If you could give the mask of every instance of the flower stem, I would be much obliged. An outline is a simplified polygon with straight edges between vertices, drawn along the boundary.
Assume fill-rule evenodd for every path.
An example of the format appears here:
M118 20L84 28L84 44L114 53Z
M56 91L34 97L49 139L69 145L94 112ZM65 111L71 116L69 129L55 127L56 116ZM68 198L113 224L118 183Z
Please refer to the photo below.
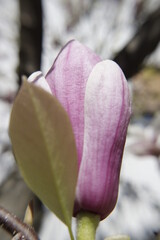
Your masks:
M71 227L68 227L70 238L72 240L74 240L74 238Z
M77 225L77 240L95 240L96 229L98 225L100 220L100 216L96 214L88 212L81 212L78 214Z

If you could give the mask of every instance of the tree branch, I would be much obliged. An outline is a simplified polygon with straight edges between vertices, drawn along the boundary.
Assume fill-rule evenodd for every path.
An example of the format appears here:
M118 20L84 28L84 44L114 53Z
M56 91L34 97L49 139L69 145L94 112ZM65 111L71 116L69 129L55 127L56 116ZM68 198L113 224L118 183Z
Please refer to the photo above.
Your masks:
M139 71L142 66L143 61L147 55L148 55L154 51L160 40L160 8L159 8L151 14L149 15L147 19L139 29L131 41L115 56L114 61L115 61L119 64L123 71L126 77L129 78L131 77Z
M40 70L41 61L42 43L42 5L41 0L19 0L20 8L20 21L21 25L20 32L20 51L19 55L20 59L19 66L19 83L21 83L21 76L24 75L28 76L35 71Z
M16 239L21 240L19 239L32 240L39 240L39 239L33 228L28 225L24 223L18 218L17 217L6 210L4 208L0 207L0 226L13 236L17 235L19 237Z

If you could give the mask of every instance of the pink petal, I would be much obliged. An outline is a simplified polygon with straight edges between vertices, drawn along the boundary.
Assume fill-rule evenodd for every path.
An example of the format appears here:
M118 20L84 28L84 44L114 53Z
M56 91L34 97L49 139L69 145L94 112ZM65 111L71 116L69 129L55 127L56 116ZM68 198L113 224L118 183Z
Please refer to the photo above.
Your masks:
M95 64L100 61L100 58L96 55L89 49L77 41L72 40L63 48L57 57L53 65L47 74L46 79L52 91L52 94L55 95L67 112L70 118L72 125L75 137L77 149L78 160L79 165L81 160L83 147L84 129L84 97L85 93L86 83L91 72Z
M121 70L117 64L112 61L107 60L97 64L93 69L90 75L86 86L85 99L85 122L83 154L79 172L78 184L77 189L76 208L82 209L98 213L101 215L101 219L105 218L113 209L117 200L120 170L127 129L131 112L130 100L128 86L125 78Z

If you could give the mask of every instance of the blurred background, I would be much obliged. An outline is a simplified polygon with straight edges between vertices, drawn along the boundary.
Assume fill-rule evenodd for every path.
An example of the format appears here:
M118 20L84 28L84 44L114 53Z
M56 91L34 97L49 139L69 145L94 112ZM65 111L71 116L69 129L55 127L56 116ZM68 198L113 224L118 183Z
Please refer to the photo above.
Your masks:
M160 0L154 0L40 0L0 0L0 205L12 212L22 219L29 200L34 199L35 207L35 227L41 239L46 240L53 238L59 240L68 240L69 236L66 228L53 214L49 212L25 185L18 172L14 159L8 134L9 118L13 100L21 84L21 75L29 76L34 71L41 70L45 76L62 46L71 39L77 39L97 53L103 59L114 59L121 67L128 80L132 97L133 113L129 128L122 167L118 202L116 208L110 216L100 224L97 233L97 240L101 240L108 236L116 234L129 234L132 240L155 240L160 239L160 154ZM0 239L6 240L12 238L0 229ZM73 219L73 229L75 224Z

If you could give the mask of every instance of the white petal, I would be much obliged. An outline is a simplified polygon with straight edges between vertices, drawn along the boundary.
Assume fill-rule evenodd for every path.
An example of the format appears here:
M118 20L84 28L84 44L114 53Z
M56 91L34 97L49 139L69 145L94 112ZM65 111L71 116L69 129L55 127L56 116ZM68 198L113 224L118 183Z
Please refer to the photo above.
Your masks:
M50 87L49 86L46 80L41 71L36 71L38 72L35 72L29 76L28 81L28 82L33 83L38 86L42 88L46 91L50 93L51 93Z

